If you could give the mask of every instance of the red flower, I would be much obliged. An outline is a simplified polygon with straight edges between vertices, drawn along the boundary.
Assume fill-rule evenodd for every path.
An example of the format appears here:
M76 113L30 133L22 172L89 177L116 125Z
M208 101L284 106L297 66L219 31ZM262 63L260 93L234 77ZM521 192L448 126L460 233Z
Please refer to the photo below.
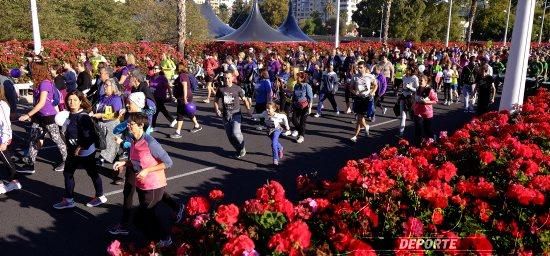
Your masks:
M480 220L483 222L487 222L492 214L492 209L488 203L479 199L476 199L474 203L475 206L474 211L475 213L479 215Z
M355 167L350 166L346 166L341 169L338 174L338 180L339 182L348 183L355 183L360 176L359 169L358 169Z
M508 197L516 199L520 204L526 206L530 204L539 205L543 205L545 201L545 199L544 195L540 192L534 189L527 188L521 185L517 184L512 184L508 189L507 193L506 194Z
M208 213L210 209L210 205L208 199L205 198L200 196L196 196L190 198L187 205L186 206L186 214L190 216L191 216L204 213Z
M120 243L118 240L114 240L108 247L107 249L107 253L111 256L120 256L122 255L122 251L120 247L121 244Z
M489 151L484 151L480 153L479 154L481 162L487 165L488 164L493 163L491 162L495 161L495 157L493 153Z
M412 217L409 217L406 222L402 223L403 231L405 236L411 236L420 237L423 235L424 231L424 226L420 219Z
M285 197L285 191L282 185L278 182L274 181L270 181L269 183L265 185L258 189L256 195L258 199L264 202L278 202L284 199Z
M191 246L190 245L186 243L182 243L178 248L176 252L176 255L179 256L185 256L189 255L189 251L191 250Z
M352 239L350 243L349 244L348 251L350 256L375 256L377 255L372 247L368 244L360 240L356 239Z
M446 162L439 168L438 173L438 178L443 180L447 182L450 182L453 177L456 176L457 169L453 163L449 162Z
M460 249L463 250L473 250L477 255L484 256L489 256L493 255L493 247L491 243L484 234L475 234L475 235L462 239L460 243Z
M287 219L288 221L293 220L294 216L294 206L289 200L285 199L276 204L275 207L275 211L283 213Z
M215 190L211 190L209 194L209 198L213 201L221 201L223 199L224 195L223 191L216 189Z
M250 255L255 252L254 248L255 248L254 242L246 235L241 235L228 241L223 247L222 254L225 256L225 255L236 256L241 256L245 254Z
M440 208L435 208L432 214L431 220L432 218L432 223L436 225L439 225L443 223L444 217Z
M231 226L237 222L238 220L239 213L239 209L236 205L232 204L228 205L220 205L215 215L215 220L221 225L225 227L227 227Z
M346 232L347 233L337 233L331 236L331 240L333 244L337 251L345 251L348 247L350 243L354 238L350 233Z
M537 189L544 193L550 192L550 175L538 175L533 178L530 184L530 187Z
M310 232L307 224L301 221L291 222L282 232L276 234L269 240L268 247L276 252L283 253L287 253L290 255L302 255L302 250L310 247L311 241L311 232Z
M267 207L266 205L259 200L257 199L251 199L246 201L245 202L244 207L244 211L249 214L262 214L266 211Z

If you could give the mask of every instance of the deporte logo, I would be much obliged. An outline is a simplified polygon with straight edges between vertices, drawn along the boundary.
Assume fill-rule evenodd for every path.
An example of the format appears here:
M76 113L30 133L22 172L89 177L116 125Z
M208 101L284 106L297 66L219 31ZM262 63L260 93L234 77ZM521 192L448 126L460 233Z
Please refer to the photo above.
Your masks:
M421 238L416 237L414 238L399 238L398 243L399 241L399 250L456 250L458 246L459 238L431 238L427 237Z

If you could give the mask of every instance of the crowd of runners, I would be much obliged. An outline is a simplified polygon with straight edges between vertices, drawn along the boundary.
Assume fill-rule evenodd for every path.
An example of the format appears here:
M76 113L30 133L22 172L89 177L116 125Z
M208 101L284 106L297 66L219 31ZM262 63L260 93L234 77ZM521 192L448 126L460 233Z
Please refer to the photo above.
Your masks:
M432 130L433 106L437 104L447 105L460 104L465 112L482 114L490 110L498 89L503 84L508 50L479 48L469 50L458 48L436 49L376 49L323 52L307 52L301 47L285 52L275 52L268 48L261 52L247 48L235 56L219 56L217 52L206 52L201 56L186 56L185 60L175 61L166 53L159 59L147 58L142 67L131 53L108 61L96 48L74 60L59 60L55 64L41 56L30 58L27 66L21 69L33 80L33 106L16 117L17 97L9 72L4 67L0 72L0 157L10 175L5 183L0 184L0 194L22 188L15 176L35 173L35 160L47 133L62 155L53 168L64 175L65 191L61 201L53 204L55 210L76 207L73 195L75 170L83 167L92 180L96 194L85 206L94 207L107 202L97 166L112 164L112 168L120 173L117 182L124 187L123 213L120 222L108 231L115 235L127 235L134 194L138 193L139 205L136 215L137 226L149 239L159 241L160 247L171 244L168 229L159 224L161 220L156 208L161 201L171 207L177 219L182 219L183 208L165 190L167 183L165 172L172 164L170 156L154 138L158 114L163 113L173 131L171 138L180 139L185 120L189 120L192 134L201 132L202 128L196 109L196 102L211 103L210 108L222 120L229 143L235 148L235 158L244 158L247 152L241 126L244 115L257 123L256 129L265 131L271 145L273 165L280 165L285 150L279 139L280 135L292 137L296 143L306 143L308 118L322 118L328 115L345 115L355 126L355 133L349 140L355 143L364 131L364 136L370 136L369 124L376 122L376 115L386 115L388 108L400 120L398 137L404 137L407 118L414 122L414 143L436 139ZM15 163L11 156L12 126L13 121L28 122L28 147ZM534 53L528 74L537 81L546 80L548 65L541 55ZM205 89L206 97L200 99L194 94ZM176 105L176 113L169 112L166 105ZM396 101L384 101L387 95L396 96ZM344 105L339 107L337 97L344 97Z

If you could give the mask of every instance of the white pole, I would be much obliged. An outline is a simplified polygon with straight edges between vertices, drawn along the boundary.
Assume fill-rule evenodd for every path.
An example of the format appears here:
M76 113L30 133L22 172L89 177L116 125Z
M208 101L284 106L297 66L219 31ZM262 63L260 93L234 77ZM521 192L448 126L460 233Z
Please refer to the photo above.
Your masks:
M335 1L337 2L336 20L335 39L335 48L338 48L340 43L339 36L340 28L339 30L340 14L340 0Z
M543 13L541 25L540 30L538 43L540 46L542 39L543 29L544 25L545 15L547 7L547 0L545 0L544 8Z
M41 45L41 39L40 35L38 19L37 6L36 0L31 0L31 6L32 26L33 30L34 50L35 54L39 54L41 51L42 46Z
M382 5L381 14L380 30L380 32L379 41L382 42L382 33L383 27L384 13L385 7L384 9L384 4Z
M530 47L536 0L522 0L520 4L517 5L516 18L512 34L511 47L507 64L503 91L500 103L499 110L513 110L514 106L523 104L523 99L530 51Z
M450 32L451 24L452 10L453 0L450 0L449 3L448 21L447 28L445 44L445 47L447 47L449 46L449 42Z
M508 31L509 25L509 21L511 13L511 8L512 0L509 0L509 3L507 12L506 27L504 37L504 45L506 45L507 41Z

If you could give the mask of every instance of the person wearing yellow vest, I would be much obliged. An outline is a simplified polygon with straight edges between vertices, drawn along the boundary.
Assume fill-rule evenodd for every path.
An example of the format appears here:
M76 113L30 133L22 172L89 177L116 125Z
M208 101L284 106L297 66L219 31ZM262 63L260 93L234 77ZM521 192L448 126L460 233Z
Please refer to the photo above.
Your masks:
M394 89L396 96L400 87L401 88L403 83L403 79L405 72L407 68L406 60L405 58L401 58L397 64L395 66L395 77L393 89Z
M90 62L92 66L92 70L93 76L94 76L98 74L98 69L99 63L104 62L106 63L107 61L105 57L99 54L98 48L96 47L95 46L92 50L92 57L90 58Z
M175 73L176 67L174 61L165 53L163 53L160 65L162 70L167 78L170 82L173 78Z

